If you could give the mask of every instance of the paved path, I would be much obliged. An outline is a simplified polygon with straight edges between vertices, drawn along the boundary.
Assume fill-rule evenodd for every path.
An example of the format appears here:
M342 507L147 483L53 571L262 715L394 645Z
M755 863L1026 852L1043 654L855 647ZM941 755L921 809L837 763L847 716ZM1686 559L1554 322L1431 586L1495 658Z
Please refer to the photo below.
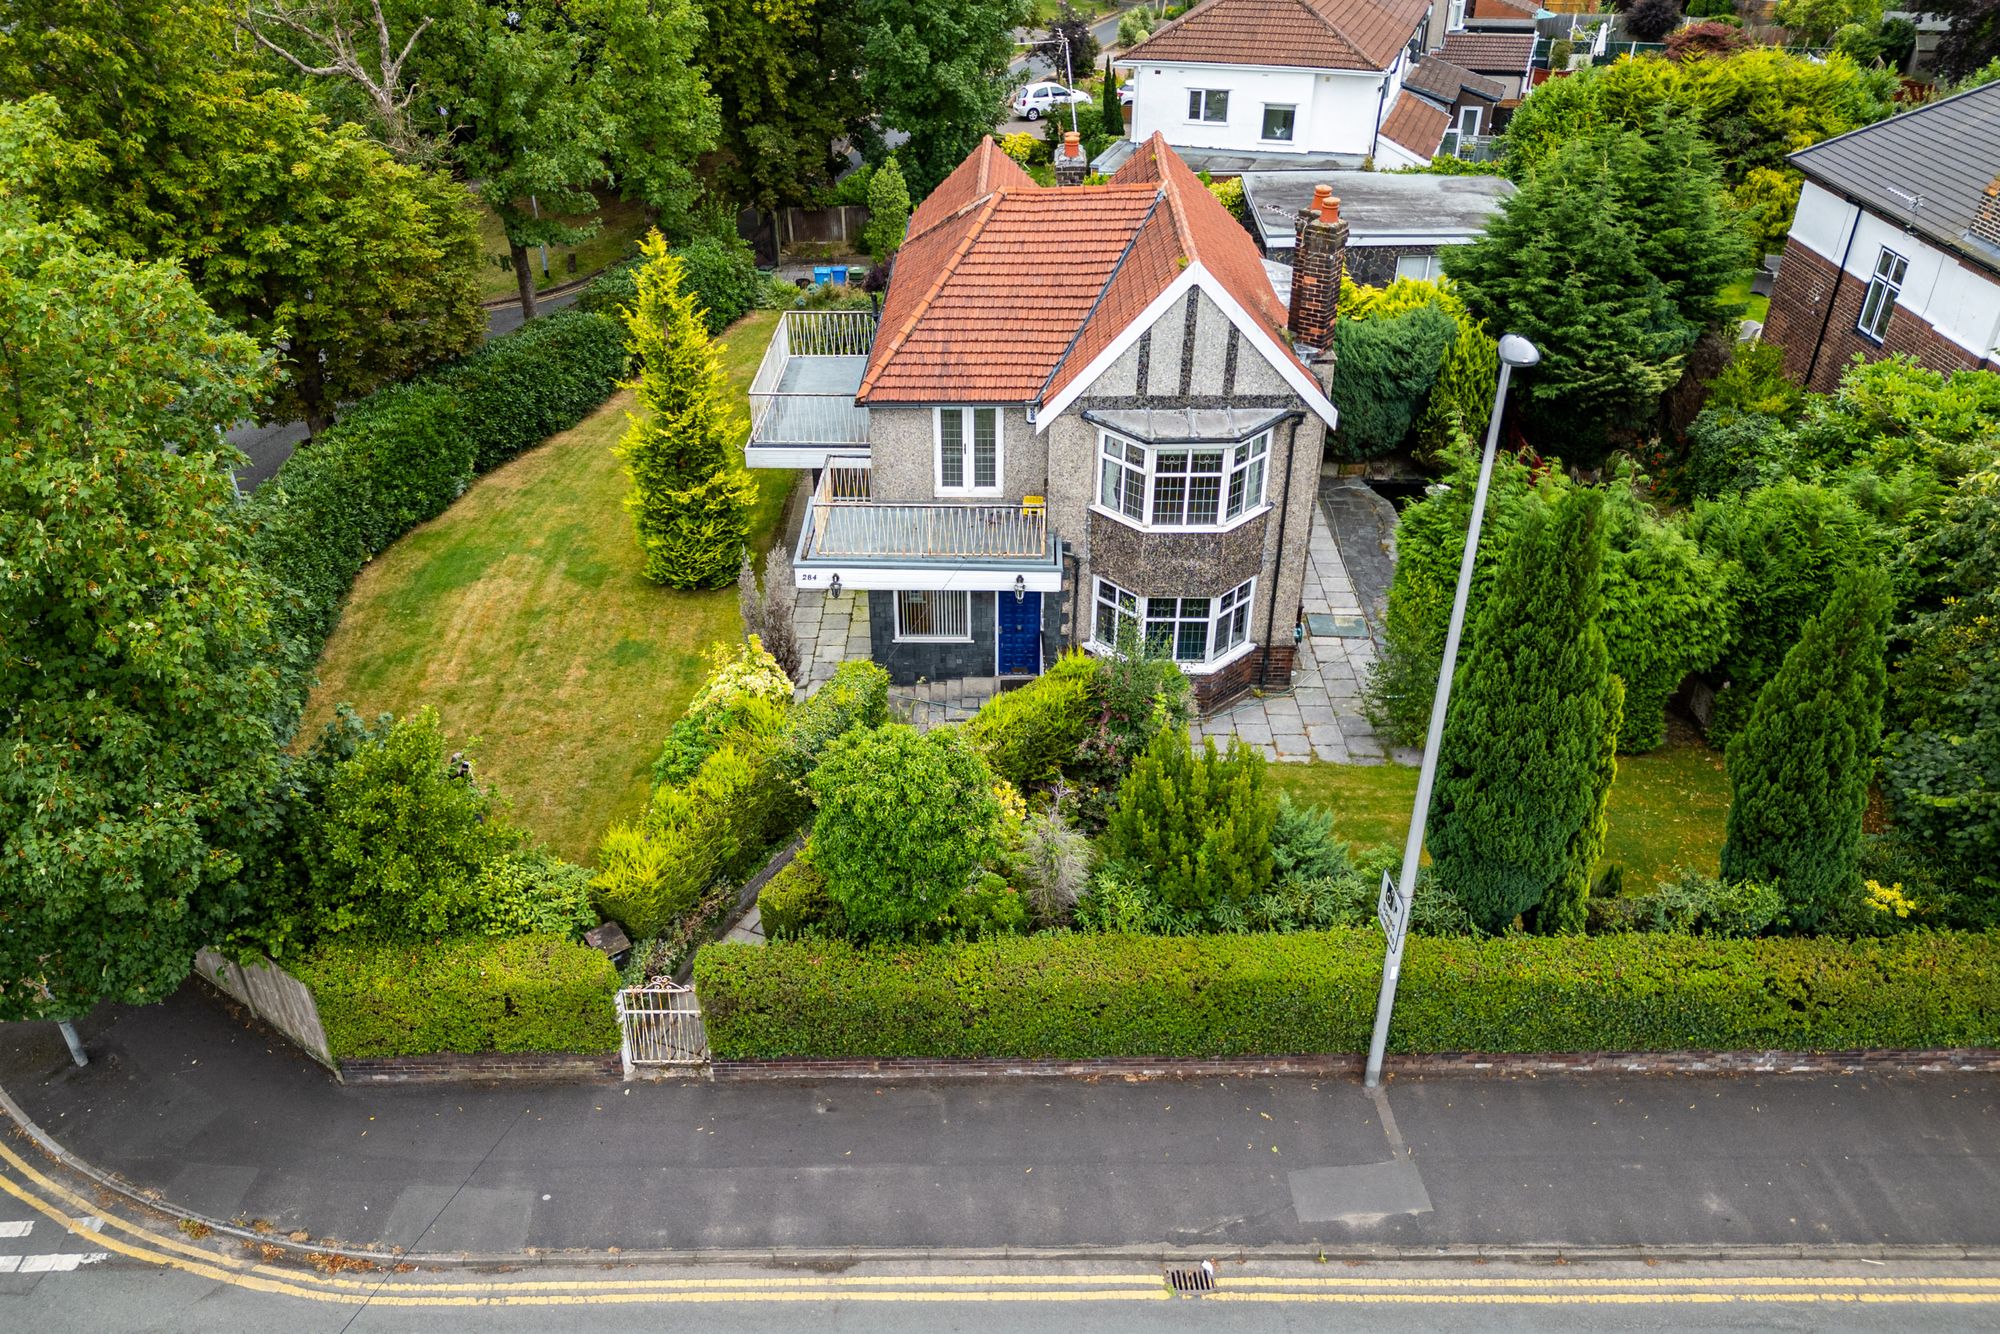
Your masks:
M274 475L307 434L302 420L264 425L245 422L227 433L228 441L246 455L249 461L235 473L238 486L245 492L253 490ZM518 330L523 322L520 305L516 302L488 308L488 339ZM545 313L566 307L578 297L583 288L540 298L537 309Z
M42 1126L83 1157L210 1216L264 1218L282 1230L439 1253L552 1248L997 1247L1550 1244L1571 1246L2000 1244L2000 1077L1397 1079L1381 1101L1349 1081L1281 1078L1091 1083L1063 1080L944 1083L587 1083L535 1086L344 1087L280 1042L236 1022L192 988L160 1007L99 1011L84 1027L96 1059L75 1071L50 1024L0 1026L0 1081Z
M1380 647L1387 590L1394 569L1394 510L1386 500L1357 480L1325 478L1313 516L1302 605L1308 633L1300 645L1290 694L1246 699L1196 724L1195 737L1239 738L1279 762L1381 763L1388 760L1415 765L1418 752L1396 747L1376 733L1364 713L1362 695Z

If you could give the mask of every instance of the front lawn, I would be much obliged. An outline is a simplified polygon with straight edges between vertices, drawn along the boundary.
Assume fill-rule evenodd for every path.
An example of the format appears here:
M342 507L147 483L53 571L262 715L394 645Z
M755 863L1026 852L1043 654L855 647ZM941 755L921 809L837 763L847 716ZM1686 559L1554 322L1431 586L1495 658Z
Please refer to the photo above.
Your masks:
M448 512L404 537L361 572L320 663L321 680L309 707L307 736L329 717L336 702L351 702L364 716L434 705L454 743L477 739L478 773L507 796L519 821L564 857L587 863L606 824L639 811L648 797L650 764L705 671L703 654L712 642L737 642L741 631L735 588L689 594L660 589L641 578L642 560L621 502L628 482L611 449L625 428L633 397L621 392L581 424L478 480ZM774 312L757 312L721 335L723 366L737 395L738 441L748 432L743 396L777 320ZM760 498L753 541L759 553L771 542L795 473L759 470Z
M1716 872L1726 825L1729 791L1721 756L1690 733L1675 728L1667 745L1646 755L1621 756L1609 804L1606 848L1600 865L1622 864L1627 893L1646 893L1676 865L1686 865L1709 874ZM1407 834L1418 770L1400 765L1355 766L1314 763L1301 765L1273 764L1269 771L1273 785L1299 798L1332 808L1337 832L1353 843L1401 843Z

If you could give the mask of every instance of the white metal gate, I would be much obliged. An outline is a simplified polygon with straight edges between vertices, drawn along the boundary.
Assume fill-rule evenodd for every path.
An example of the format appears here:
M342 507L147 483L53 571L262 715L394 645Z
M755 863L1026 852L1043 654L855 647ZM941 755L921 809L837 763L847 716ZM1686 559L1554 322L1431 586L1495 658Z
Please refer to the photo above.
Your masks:
M642 987L621 989L617 994L617 1011L621 1032L621 1054L625 1076L629 1079L641 1068L697 1068L706 1065L709 1054L698 1000L692 988L661 978Z

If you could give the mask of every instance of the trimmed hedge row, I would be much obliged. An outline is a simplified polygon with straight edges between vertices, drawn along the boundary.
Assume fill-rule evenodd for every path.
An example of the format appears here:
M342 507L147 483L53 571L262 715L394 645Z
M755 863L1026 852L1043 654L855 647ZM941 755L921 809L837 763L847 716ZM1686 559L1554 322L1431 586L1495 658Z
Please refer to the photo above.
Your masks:
M871 948L824 940L705 947L693 969L711 1048L717 1059L846 1058L1039 1058L1272 1056L1366 1050L1380 976L1383 941L1372 929L1320 933L1178 937L1076 934L995 939L959 945ZM1411 938L1389 1047L1399 1052L1928 1048L2000 1046L2000 933L1913 933L1882 940L1780 939L1738 941L1667 935L1488 939Z
M543 934L501 938L468 937L409 945L325 944L291 970L312 992L334 1058L373 1058L442 1052L529 1051L601 1052L616 1049L620 1043L613 998L619 977L606 955L557 935Z
M623 330L607 316L566 311L535 321L516 333L492 341L455 363L381 391L348 409L334 426L299 449L237 512L256 560L279 586L273 621L285 651L282 667L293 712L302 706L321 648L338 619L340 602L365 563L408 530L444 511L476 476L579 421L612 394L625 365Z

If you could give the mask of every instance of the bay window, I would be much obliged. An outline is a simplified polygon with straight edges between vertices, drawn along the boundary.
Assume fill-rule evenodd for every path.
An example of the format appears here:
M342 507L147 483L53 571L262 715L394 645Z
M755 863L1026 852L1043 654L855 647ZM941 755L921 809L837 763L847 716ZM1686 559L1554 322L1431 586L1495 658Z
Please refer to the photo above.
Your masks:
M1270 439L1268 431L1240 444L1141 446L1106 432L1100 436L1100 483L1098 501L1102 510L1144 528L1199 529L1229 524L1255 511L1265 504L1265 481Z
M991 407L944 407L936 410L937 461L935 484L938 494L999 493L1002 473L999 409Z
M1118 649L1135 642L1142 645L1146 653L1194 666L1216 662L1247 642L1254 580L1246 581L1216 598L1140 596L1105 579L1095 580L1094 641L1104 649Z

